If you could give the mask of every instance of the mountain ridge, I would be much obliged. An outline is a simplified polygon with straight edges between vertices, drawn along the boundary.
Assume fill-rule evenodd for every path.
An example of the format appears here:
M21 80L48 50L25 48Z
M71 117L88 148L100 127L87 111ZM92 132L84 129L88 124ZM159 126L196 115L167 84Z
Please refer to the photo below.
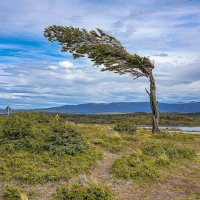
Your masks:
M18 111L40 111L44 112L61 113L82 114L91 114L112 113L126 113L147 112L151 112L151 110L149 102L115 102L111 103L89 103L74 105L66 105L55 107L44 108L38 109L34 109L14 110L15 112ZM200 102L190 102L188 103L159 103L159 111L162 112L168 112L187 113L193 113L200 112ZM6 114L5 109L0 109L0 114Z
M111 103L90 103L74 105L65 105L57 107L53 107L40 109L35 109L39 111L50 112L70 113L75 114L88 114L109 113L124 113L145 112L151 112L151 110L149 102L115 102ZM159 103L159 108L160 112L172 112L185 113L189 113L200 112L200 102L193 102L189 103L163 103Z

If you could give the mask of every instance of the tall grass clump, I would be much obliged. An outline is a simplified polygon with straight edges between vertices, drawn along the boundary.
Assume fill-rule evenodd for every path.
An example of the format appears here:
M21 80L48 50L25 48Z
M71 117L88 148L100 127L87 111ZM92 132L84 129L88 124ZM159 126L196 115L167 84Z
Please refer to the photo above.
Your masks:
M150 159L148 156L144 155L143 155L141 151L137 151L128 156L125 156L116 160L111 169L111 171L116 177L120 178L137 180L141 180L154 179L160 176L159 175L157 168L154 164L154 160Z
M113 200L115 199L113 194L111 190L108 188L107 187L94 184L89 184L85 185L81 184L72 184L74 185L69 185L65 187L59 188L57 190L55 195L50 199L53 200L75 200Z
M150 156L158 157L164 155L165 155L171 159L191 159L195 157L195 152L193 149L175 144L171 142L165 141L146 141L148 142L144 142L141 146L141 149L144 154Z

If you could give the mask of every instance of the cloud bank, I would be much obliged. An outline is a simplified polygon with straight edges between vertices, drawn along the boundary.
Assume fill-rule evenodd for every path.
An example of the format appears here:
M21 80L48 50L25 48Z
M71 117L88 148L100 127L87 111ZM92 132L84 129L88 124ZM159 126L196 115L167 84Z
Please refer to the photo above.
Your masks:
M159 101L166 102L177 102L200 101L200 61L199 57L200 49L200 40L199 36L200 28L200 2L195 0L137 0L133 1L129 0L122 1L118 0L111 1L105 0L100 1L62 0L45 0L41 1L37 0L0 0L0 101L0 107L4 107L9 104L13 107L20 108L25 108L44 107L68 104L74 104L92 102L142 101L148 101L148 97L143 88L148 87L148 82L145 78L134 80L129 76L121 76L107 72L101 73L98 68L93 67L91 62L86 59L75 60L68 54L64 54L60 52L60 48L58 44L50 43L44 39L43 34L44 28L53 24L71 26L84 27L88 29L92 29L99 27L118 38L130 52L134 52L144 55L150 56L155 62L155 69L154 71L157 82L158 96Z

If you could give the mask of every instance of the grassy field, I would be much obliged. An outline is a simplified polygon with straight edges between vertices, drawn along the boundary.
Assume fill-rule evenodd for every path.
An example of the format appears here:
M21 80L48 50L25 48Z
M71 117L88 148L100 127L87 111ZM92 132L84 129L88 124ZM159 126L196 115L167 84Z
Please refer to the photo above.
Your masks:
M9 116L0 116L0 199L9 200L32 200L62 200L66 199L83 200L115 200L131 200L135 199L158 200L172 199L177 200L200 200L200 135L192 135L172 133L160 133L155 135L151 134L150 130L140 130L135 127L139 123L129 123L133 118L139 120L145 116L130 115L126 118L122 115L112 116L110 120L115 118L115 123L108 120L106 125L106 114L104 120L98 123L97 118L86 117L83 121L83 116L67 116L67 122L65 117L57 118L53 115L47 115L40 113L20 113ZM186 118L194 117L198 121L200 117L192 116L186 116Z
M149 113L135 113L131 114L102 114L94 115L96 114L84 115L63 114L61 116L65 119L71 121L75 123L83 123L88 124L86 123L93 124L113 124L121 122L128 122L133 123L140 126L151 125L151 114ZM171 113L160 113L160 125L163 126L200 126L200 114L198 113L185 114Z

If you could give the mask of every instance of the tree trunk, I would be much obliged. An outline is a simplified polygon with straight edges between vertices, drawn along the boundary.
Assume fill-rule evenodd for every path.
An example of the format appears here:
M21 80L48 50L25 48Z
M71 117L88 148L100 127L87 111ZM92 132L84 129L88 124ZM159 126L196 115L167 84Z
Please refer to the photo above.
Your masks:
M150 84L150 94L149 92L150 99L150 103L152 111L152 132L155 133L159 132L160 131L159 128L159 115L158 106L158 102L156 98L156 86L154 78L153 73L151 73L149 78Z

